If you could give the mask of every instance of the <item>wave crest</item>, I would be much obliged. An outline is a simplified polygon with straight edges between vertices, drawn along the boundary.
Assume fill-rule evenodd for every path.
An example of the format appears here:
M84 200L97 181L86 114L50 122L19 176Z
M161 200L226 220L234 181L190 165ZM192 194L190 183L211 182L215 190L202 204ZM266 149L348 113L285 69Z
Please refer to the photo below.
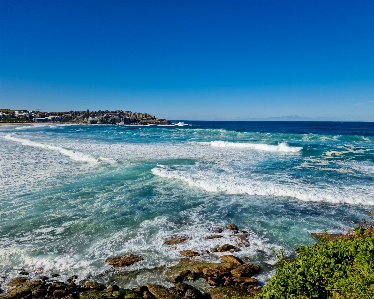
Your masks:
M214 147L229 148L245 148L252 149L260 151L275 152L293 153L300 152L303 148L301 147L292 147L288 145L288 144L284 142L280 143L277 145L260 144L252 143L239 143L235 142L219 141L212 141L210 142L201 142L198 144L209 145Z

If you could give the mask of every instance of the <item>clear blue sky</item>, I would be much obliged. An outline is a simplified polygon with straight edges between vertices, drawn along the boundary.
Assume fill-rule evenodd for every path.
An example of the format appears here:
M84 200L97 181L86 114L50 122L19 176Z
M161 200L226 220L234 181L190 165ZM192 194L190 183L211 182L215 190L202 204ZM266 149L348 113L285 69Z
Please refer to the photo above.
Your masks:
M249 119L296 115L301 117L337 120L374 120L374 1L322 0L303 0L285 1L279 0L245 1L233 0L189 1L185 0L87 1L34 1L0 0L0 108L25 109L41 109L47 111L117 109L146 112L170 119Z

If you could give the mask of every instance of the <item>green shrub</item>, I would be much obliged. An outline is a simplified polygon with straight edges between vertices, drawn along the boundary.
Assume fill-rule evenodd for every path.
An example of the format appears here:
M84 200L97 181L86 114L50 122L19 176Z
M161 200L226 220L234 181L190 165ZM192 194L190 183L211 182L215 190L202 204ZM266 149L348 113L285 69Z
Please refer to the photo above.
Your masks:
M283 255L279 257L276 273L256 299L271 299L286 298L290 299L294 298L303 299L313 298L360 299L370 299L374 298L374 232L372 228L368 228L358 227L351 233L334 240L324 239L312 246L301 246L296 249L296 258L293 260L287 260Z

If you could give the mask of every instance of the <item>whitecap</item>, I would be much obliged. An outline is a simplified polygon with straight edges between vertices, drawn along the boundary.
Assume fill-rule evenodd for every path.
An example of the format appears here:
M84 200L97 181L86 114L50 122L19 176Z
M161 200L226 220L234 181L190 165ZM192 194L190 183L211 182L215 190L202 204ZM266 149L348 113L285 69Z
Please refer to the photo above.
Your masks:
M288 144L284 142L280 143L277 145L262 144L254 143L240 143L236 142L218 141L213 141L209 142L200 142L199 144L205 145L209 145L214 147L231 148L245 148L252 149L260 151L275 152L294 153L299 152L304 148L300 147L292 147L288 145Z

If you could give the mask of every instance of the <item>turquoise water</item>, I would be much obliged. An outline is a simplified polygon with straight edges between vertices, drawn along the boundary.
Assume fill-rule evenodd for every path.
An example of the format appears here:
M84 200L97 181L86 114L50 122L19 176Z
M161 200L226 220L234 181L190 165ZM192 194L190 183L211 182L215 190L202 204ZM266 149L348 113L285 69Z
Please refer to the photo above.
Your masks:
M314 243L309 233L322 231L339 232L346 231L369 215L374 206L374 123L212 122L185 122L184 126L143 127L92 125L0 126L0 272L4 283L15 276L21 268L38 275L34 270L47 274L58 273L65 278L77 273L81 278L100 277L104 282L114 273L105 262L106 258L120 254L132 253L142 255L145 260L129 267L124 271L143 270L175 263L181 258L179 250L189 249L201 252L226 243L237 245L238 239L225 229L222 239L205 239L231 222L249 232L249 247L242 247L237 254L262 264L265 269L258 278L265 283L271 274L274 262L272 251L283 249L291 256L295 246ZM176 234L188 236L188 241L171 248L164 244L164 240ZM144 282L150 277L142 276L126 283L131 286ZM205 254L204 259L218 260L218 254Z

